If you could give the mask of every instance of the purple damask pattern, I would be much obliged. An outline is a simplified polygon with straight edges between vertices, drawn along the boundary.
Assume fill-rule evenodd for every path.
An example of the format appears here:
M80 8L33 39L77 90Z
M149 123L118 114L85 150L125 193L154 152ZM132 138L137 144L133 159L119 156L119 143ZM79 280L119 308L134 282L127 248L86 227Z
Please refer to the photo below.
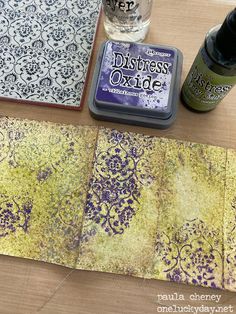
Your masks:
M210 287L215 288L221 288L216 275L218 276L222 268L222 252L217 249L220 245L220 235L218 231L208 229L210 228L202 221L198 219L195 219L190 221L186 221L181 228L177 229L173 234L173 229L170 227L168 232L158 233L156 244L156 252L161 262L164 267L163 272L168 280L180 283L185 283ZM216 239L210 242L209 239Z
M100 225L108 235L112 235L123 234L126 228L130 227L130 222L137 212L139 204L140 191L143 185L149 185L153 179L149 173L148 168L148 163L145 154L152 149L151 141L151 137L143 137L126 133L121 133L117 131L103 130L100 135L98 146L95 157L96 161L94 167L93 176L90 183L90 187L87 199L87 204L85 209L86 219L91 220ZM103 140L108 142L103 151Z
M13 233L17 230L21 229L25 232L27 232L29 225L30 217L32 209L32 202L29 200L25 201L21 202L23 201L18 197L14 198L7 197L6 195L0 195L0 238L5 237Z

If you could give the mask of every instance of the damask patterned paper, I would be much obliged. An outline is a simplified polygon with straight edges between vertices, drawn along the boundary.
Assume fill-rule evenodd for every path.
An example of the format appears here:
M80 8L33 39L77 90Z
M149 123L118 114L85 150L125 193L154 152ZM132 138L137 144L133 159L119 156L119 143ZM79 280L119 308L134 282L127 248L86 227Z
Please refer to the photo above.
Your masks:
M81 240L81 245L77 268L114 272L150 278L168 280L206 286L222 288L223 262L223 237L222 226L224 206L224 194L226 149L210 146L143 136L130 133L120 133L116 131L102 130L99 135L94 167L85 212L85 218Z
M143 277L148 277L151 270L154 253L159 202L158 193L161 183L161 176L164 159L164 151L161 142L152 137L114 131L102 129L99 133L99 138L95 158L95 162L85 210L85 217L81 241L80 255L78 261L77 268L112 272Z
M236 291L235 259L236 253L236 151L200 144L170 140L130 133L122 133L115 130L99 129L95 127L67 126L44 122L1 118L0 123L0 253L4 254L29 258L60 264L73 268L127 274L140 277L166 280L214 288L223 288Z
M159 209L156 249L153 278L174 281L215 288L222 288L223 264L223 228L225 181L225 171L226 153L226 149L199 144L168 140L166 143L166 154L165 167L163 171L163 184L160 193L161 205Z
M228 290L236 291L236 151L232 150L228 150L227 155L228 155L227 162L227 168L226 189L225 206L224 229L225 235L224 239L225 243L224 252L224 260L225 264L224 271L224 280L225 288Z
M1 118L0 123L0 253L9 255L25 257L74 267L78 254L78 247L82 224L83 214L86 198L88 179L91 172L92 160L97 133L97 129L92 127L78 127L59 125L32 121Z
M70 108L79 109L81 105L81 101L98 18L101 0L12 0L6 1L0 0L0 96L14 99L25 100Z

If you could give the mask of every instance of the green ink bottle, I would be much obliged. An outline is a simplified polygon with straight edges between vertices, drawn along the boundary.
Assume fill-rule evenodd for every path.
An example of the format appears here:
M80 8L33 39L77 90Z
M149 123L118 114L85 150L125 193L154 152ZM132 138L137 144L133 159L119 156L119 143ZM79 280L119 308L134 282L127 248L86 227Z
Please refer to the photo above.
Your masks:
M182 98L184 102L188 107L197 111L205 112L214 109L219 102L223 99L236 83L236 8L228 14L222 25L215 27L209 31L202 46L199 51L184 83L182 89Z

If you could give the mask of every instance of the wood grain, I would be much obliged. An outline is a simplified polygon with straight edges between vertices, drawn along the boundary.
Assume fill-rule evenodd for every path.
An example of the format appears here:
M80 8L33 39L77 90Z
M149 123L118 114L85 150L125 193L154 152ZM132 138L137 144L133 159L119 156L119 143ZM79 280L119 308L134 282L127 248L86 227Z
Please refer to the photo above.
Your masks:
M199 306L203 304L208 306L217 304L211 302L189 301L189 295L196 293L201 295L218 294L222 296L219 304L235 306L233 313L236 313L236 295L233 293L152 280L144 280L125 276L73 270L54 265L4 256L0 256L0 314L26 314L30 313L55 314L63 313L74 314L86 314L91 313L102 314L157 313L158 300L157 295L178 293L185 295L185 302L161 301L163 305L181 304ZM198 114L189 111L180 103L177 120L171 128L164 131L92 120L89 114L86 101L88 96L92 74L95 65L98 48L105 37L101 20L92 58L92 65L86 90L85 106L82 112L20 104L15 102L0 101L0 115L65 123L89 125L101 125L119 129L164 137L173 138L227 147L236 148L236 89L234 89L214 111L204 114ZM207 31L215 25L221 23L228 12L234 7L235 1L227 0L154 0L151 28L146 42L157 44L164 44L178 47L183 52L184 60L182 80L184 79L201 44Z

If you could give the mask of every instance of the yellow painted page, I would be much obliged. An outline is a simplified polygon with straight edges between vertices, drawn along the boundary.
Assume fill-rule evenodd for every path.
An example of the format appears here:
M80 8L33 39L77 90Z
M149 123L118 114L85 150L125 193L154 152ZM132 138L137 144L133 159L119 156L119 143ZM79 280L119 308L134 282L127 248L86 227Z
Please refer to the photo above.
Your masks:
M0 118L0 254L29 258L64 265L73 268L116 273L146 278L151 278L231 290L236 290L235 258L236 254L236 151L206 145L159 138L107 129L85 126L74 126L7 118Z
M223 238L222 225L224 210L224 193L226 153L225 149L204 145L144 136L130 133L124 133L108 130L100 130L99 135L92 177L89 190L81 241L80 253L77 268L126 274L143 277L175 281L197 285L222 288L223 262Z
M159 209L157 234L156 251L154 262L153 278L204 286L215 288L222 288L223 264L223 228L225 173L226 149L210 146L178 141L166 140L166 152L165 167L163 173L163 184L160 193L161 205Z
M227 168L226 185L225 206L224 229L224 244L225 242L224 251L224 283L225 289L229 290L236 291L236 150L228 150L227 155Z
M162 143L159 139L131 133L121 133L115 130L101 129L99 133L92 176L85 211L85 215L81 240L80 253L77 268L82 269L127 274L142 277L150 277L155 244L159 203L158 192L162 183L162 171L165 159Z
M0 123L0 253L8 255L23 257L74 267L77 259L79 241L82 224L83 212L85 205L88 181L91 170L97 132L97 128L59 125L53 123L1 118Z

